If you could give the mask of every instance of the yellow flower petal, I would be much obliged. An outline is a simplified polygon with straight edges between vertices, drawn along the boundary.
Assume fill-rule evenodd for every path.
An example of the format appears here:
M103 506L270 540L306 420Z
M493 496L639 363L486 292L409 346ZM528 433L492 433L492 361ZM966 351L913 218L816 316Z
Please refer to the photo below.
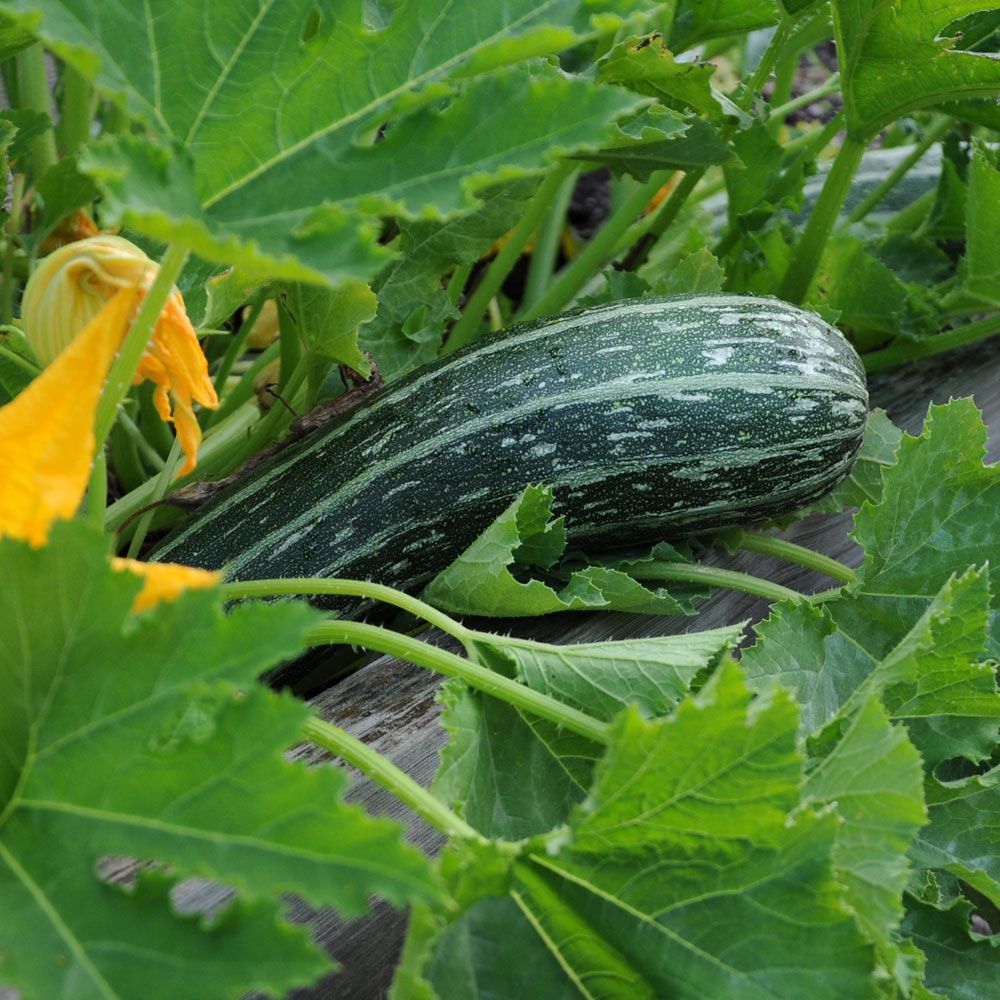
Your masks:
M129 287L147 291L157 274L157 265L132 243L118 236L100 235L66 245L45 258L29 279L23 298L21 321L29 341L42 362L50 362L118 289ZM214 409L219 403L208 372L208 366L178 290L170 294L138 368L134 383L148 379L158 386L154 397L161 419L174 423L187 460L180 473L193 470L202 433L193 412L193 402Z
M148 563L122 558L112 558L112 568L118 571L130 572L142 577L144 581L143 588L136 597L132 607L132 612L138 612L154 606L160 602L174 600L187 589L216 587L221 579L221 573L177 564L161 563Z
M95 414L104 380L133 315L140 292L132 286L117 292L58 357L10 403L0 409L0 535L26 540L37 546L44 544L53 520L73 516L85 491L93 461Z
M201 430L191 404L197 402L208 408L215 408L219 405L214 386L209 376L207 361L185 309L181 294L175 291L169 297L157 323L153 337L137 369L136 380L147 379L157 384L154 401L161 418L174 424L187 460L178 474L184 474L194 469L201 438Z

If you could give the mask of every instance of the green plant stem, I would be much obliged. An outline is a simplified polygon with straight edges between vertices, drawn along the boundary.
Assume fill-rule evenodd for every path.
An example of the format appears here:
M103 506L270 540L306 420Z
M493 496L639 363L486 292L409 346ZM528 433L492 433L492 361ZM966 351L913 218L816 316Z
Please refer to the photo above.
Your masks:
M107 504L107 464L104 450L100 449L95 456L91 471L86 498L86 520L99 530L103 527L104 514Z
M569 206L579 173L578 168L567 175L553 197L538 231L533 252L530 259L521 309L529 308L541 299L551 279L555 266Z
M802 599L803 595L793 590L749 574L715 567L695 564L652 561L633 565L626 572L636 580L670 580L702 584L745 592L774 601L791 600L797 601Z
M266 301L266 297L260 296L251 304L250 311L237 332L233 335L219 364L214 379L214 387L217 395L220 399L224 396L225 385L233 366L237 360L245 351L247 342L252 332L253 327L260 315ZM203 411L209 413L214 411Z
M726 534L723 539L725 546L768 555L809 568L847 584L856 583L856 574L852 569L839 561L787 540L768 535L737 529Z
M491 300L499 291L565 180L575 169L571 162L561 162L549 172L528 204L521 218L511 232L502 248L486 270L466 304L461 316L452 327L442 352L448 354L465 346L475 338Z
M179 439L175 439L171 452L155 480L154 490L150 502L154 503L164 498L168 491L181 456L181 448ZM154 508L143 513L138 522L131 539L127 553L127 558L137 558L156 512Z
M762 56L746 86L753 96L759 95L768 81L777 61L782 54L788 42L796 23L793 19L785 16L777 26Z
M135 439L126 429L123 423L120 419L114 425L109 437L110 460L117 482L123 490L130 491L137 488L145 482L149 475L141 461ZM103 510L100 525L103 529L104 512Z
M165 459L143 434L131 415L123 408L119 413L117 424L121 426L132 440L137 450L156 472L161 470L165 463Z
M96 105L95 95L92 87L86 77L73 67L67 64L63 71L63 86L59 127L59 140L64 155L69 156L74 154L90 137L91 124Z
M596 273L607 260L611 259L620 237L634 222L653 196L663 185L670 175L671 171L655 171L649 180L637 186L617 211L613 213L581 251L568 265L561 270L543 296L520 316L521 320L528 321L561 311L577 294L591 276Z
M681 209L694 189L706 173L708 167L700 167L686 173L682 179L658 209L648 230L635 245L622 263L622 270L637 270L646 261L651 250L676 219Z
M239 383L224 396L218 409L210 412L205 424L206 429L220 424L253 397L255 392L254 382L258 374L279 356L279 343L275 341L253 361L241 375Z
M247 436L245 440L232 457L235 468L274 441L283 435L297 414L294 409L297 396L306 378L309 361L308 357L302 357L283 388L280 398L274 399L270 408Z
M906 342L864 354L862 357L866 370L870 373L879 371L921 358L932 356L974 343L1000 334L1000 316L995 315L919 341L911 343Z
M805 601L812 604L819 604L842 596L844 587L836 587L809 595L804 597Z
M431 793L386 758L343 730L312 715L305 723L304 736L317 746L336 755L385 788L424 819L432 826L446 835L475 840L484 840L478 832Z
M845 225L856 223L865 218L882 199L909 171L925 154L931 146L937 142L949 131L953 124L950 118L944 117L932 124L927 130L920 142L914 145L910 153L852 210L847 219Z
M254 424L259 423L259 411L255 405L248 403L212 429L212 433L205 436L198 454L198 466L196 470L174 481L173 485L178 488L188 485L196 479L203 480L222 475L234 468L233 457L243 443ZM105 518L105 531L117 531L143 507L152 501L156 482L155 478L147 481L109 506Z
M17 54L17 59L21 106L42 113L51 120L52 114L51 96L49 90L46 70L44 49L41 43L34 43ZM49 127L31 142L31 155L34 179L37 181L43 174L57 162L57 151L53 131Z
M794 112L836 92L840 85L840 77L838 73L834 73L827 81L810 91L772 108L770 112L769 123L779 124Z
M465 288L474 266L473 262L461 264L456 266L449 280L446 292L448 298L452 305L456 307L460 304Z
M794 252L793 260L778 289L778 297L795 304L801 303L810 289L828 239L833 230L862 156L868 145L867 139L847 133L820 194L802 238Z
M334 620L315 626L306 636L309 645L336 644L349 644L392 655L445 676L459 678L473 688L601 744L609 743L609 732L606 724L552 698L471 661L413 638L365 623Z
M0 318L5 326L12 321L15 283L14 276L14 261L17 237L23 205L25 178L24 173L14 173L12 184L11 209L6 223L7 237L4 250L3 269L2 305L0 305Z
M423 620L467 645L471 634L469 630L446 614L417 598L398 590L369 581L342 579L282 578L227 582L222 585L221 590L224 601L290 595L327 595L360 597L387 603Z
M153 332L156 323L177 278L181 272L188 255L187 249L172 243L167 249L151 287L147 290L138 313L112 366L98 406L95 433L98 448L102 448L116 417L118 410L128 391L131 381Z

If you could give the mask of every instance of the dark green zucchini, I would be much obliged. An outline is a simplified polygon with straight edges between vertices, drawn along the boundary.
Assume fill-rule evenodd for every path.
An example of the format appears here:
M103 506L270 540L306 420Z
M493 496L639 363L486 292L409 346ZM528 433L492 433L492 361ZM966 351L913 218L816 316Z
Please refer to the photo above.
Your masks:
M843 336L816 316L777 300L731 296L700 296L618 302L508 331L410 374L338 425L320 430L270 461L199 512L157 548L153 558L206 567L225 567L232 579L302 576L367 578L409 590L426 582L466 547L528 483L552 484L573 541L596 550L769 518L806 504L833 488L848 472L866 426L867 394L862 364Z

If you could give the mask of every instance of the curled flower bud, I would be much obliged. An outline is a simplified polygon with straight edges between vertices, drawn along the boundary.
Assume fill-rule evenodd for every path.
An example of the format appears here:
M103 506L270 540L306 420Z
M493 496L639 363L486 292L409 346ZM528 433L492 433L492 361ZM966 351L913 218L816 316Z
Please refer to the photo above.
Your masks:
M131 287L146 292L156 277L158 266L133 244L120 236L99 235L63 246L44 259L30 277L23 296L21 322L28 341L42 362L49 364L99 312L116 291ZM157 384L153 399L161 419L174 423L187 460L180 472L193 470L202 433L193 412L193 401L212 408L219 405L205 358L179 292L175 289L169 296L133 380L134 385L146 378Z

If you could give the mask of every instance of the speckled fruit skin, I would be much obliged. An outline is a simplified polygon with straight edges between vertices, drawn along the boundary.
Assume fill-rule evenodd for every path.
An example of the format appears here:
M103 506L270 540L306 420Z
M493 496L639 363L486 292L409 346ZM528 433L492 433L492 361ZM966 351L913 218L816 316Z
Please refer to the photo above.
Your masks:
M830 490L847 474L863 437L868 399L862 362L843 336L818 317L772 298L701 296L621 301L515 329L482 341L404 377L341 423L322 429L285 451L207 506L158 547L153 558L206 567L226 567L230 579L305 576L365 578L409 590L431 578L473 541L528 483L551 484L573 540L595 550L770 518L806 504Z

